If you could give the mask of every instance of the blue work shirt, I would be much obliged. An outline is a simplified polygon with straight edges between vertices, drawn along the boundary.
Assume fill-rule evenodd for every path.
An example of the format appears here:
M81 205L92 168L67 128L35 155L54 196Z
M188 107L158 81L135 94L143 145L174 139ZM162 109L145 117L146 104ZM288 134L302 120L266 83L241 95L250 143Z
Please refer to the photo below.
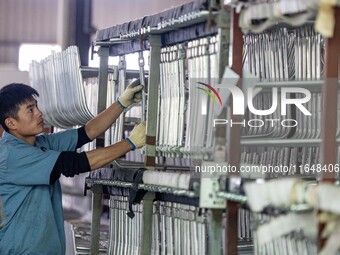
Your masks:
M37 136L35 146L33 146L18 138L6 132L5 131L0 139L0 255L7 255L11 254L18 255L65 255L65 239L61 189L60 184L58 179L53 185L49 185L50 179L50 175L61 151L75 151L78 138L77 130L74 129L54 134Z

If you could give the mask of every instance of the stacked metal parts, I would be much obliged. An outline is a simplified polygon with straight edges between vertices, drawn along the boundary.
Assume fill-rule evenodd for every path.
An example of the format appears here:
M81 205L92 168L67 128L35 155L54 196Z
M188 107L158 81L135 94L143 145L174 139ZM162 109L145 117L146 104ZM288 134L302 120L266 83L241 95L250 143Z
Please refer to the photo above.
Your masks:
M197 188L200 180L190 181L194 175L188 170L192 159L198 159L210 157L214 141L214 134L212 126L207 124L214 118L213 107L214 102L203 92L197 88L204 87L200 83L208 84L211 77L217 77L218 56L217 51L217 36L213 36L161 49L160 88L159 105L157 157L158 161L164 163L158 167L176 168L185 167L185 171L170 172L156 171L146 171L143 175L143 183L138 188L162 194L172 194L172 200L157 199L153 204L152 237L152 247L151 254L207 254L212 249L225 251L225 214L221 234L221 247L217 248L211 248L211 241L209 235L211 211L208 209L200 208L197 199ZM111 217L109 254L140 254L143 238L141 233L143 209L143 202L139 205L132 205L135 216L132 220L125 214L128 209L128 196L110 195L110 213ZM251 230L251 213L244 209L240 209L238 227L239 238L245 253L250 251L252 247L248 244L252 237ZM119 77L123 77L125 62L124 56L120 56ZM177 202L173 195L188 197L188 200ZM126 187L123 183L112 183L113 186L119 185ZM98 182L105 178L102 174ZM106 179L115 180L113 176ZM93 174L91 179L97 179ZM102 183L110 183L109 180Z
M218 63L217 50L217 37L209 37L170 47L162 48L161 65L160 101L159 116L158 149L160 156L171 157L184 157L188 158L195 155L201 157L213 148L213 131L211 126L206 123L211 123L213 115L212 110L213 101L197 88L202 87L199 83L210 83L210 77L216 77Z
M300 26L306 23L311 19L315 17L317 11L318 5L318 1L316 0L268 0L262 1L258 0L242 1L236 0L232 0L233 4L236 4L242 6L242 10L240 16L240 27L245 31L249 32L260 33L266 30L279 23L288 25L293 26Z
M152 216L152 236L151 255L162 254L186 255L193 254L207 254L213 249L225 252L224 234L226 226L224 219L221 231L221 247L211 247L212 240L209 236L209 232L212 224L211 220L212 214L211 210L199 207L197 194L194 187L198 182L188 173L172 172L144 171L133 169L116 169L102 169L91 176L89 183L103 184L108 185L108 191L110 194L110 214L109 249L108 254L141 254L144 237L143 226L145 202L135 203L132 200L135 194L131 187L137 187L140 193L142 191L156 192L157 196L153 203ZM251 215L249 211L240 208L239 213L239 232L240 248L244 253L240 254L247 254L251 251L252 247L249 243L252 237L251 228ZM132 181L133 177L143 173L142 181ZM130 215L132 210L133 216Z
M140 254L141 248L141 243L140 243L142 232L141 225L142 227L142 208L143 204L133 205L133 209L135 213L135 217L131 219L127 216L126 212L128 209L128 198L126 197L110 196L110 230L109 235L110 239L109 245L108 254Z
M262 91L253 98L253 104L256 109L268 109L272 104L273 87L293 86L306 88L311 91L311 99L305 106L312 116L306 116L301 111L288 108L285 119L294 119L299 124L294 127L283 127L280 105L278 103L278 109L269 118L279 120L259 127L243 127L243 137L252 138L254 142L263 141L262 147L245 147L242 156L243 163L263 165L279 165L288 166L311 165L319 163L319 146L317 142L320 138L321 122L321 79L323 72L323 55L324 43L320 35L313 30L312 26L305 26L295 29L279 28L265 33L248 35L244 36L245 44L245 67L258 78L259 82L253 81ZM275 147L275 141L274 146L268 147L263 146L269 141L264 139L286 139L288 147L283 147L280 140L276 140L279 147ZM285 175L306 174L293 168ZM248 111L246 121L253 119L254 115ZM283 175L273 172L267 177L277 177ZM291 98L303 97L301 94L290 94ZM313 146L307 145L315 143ZM340 114L340 108L337 113Z
M169 194L169 197L173 199L175 194L180 195L195 196L190 187L190 174L184 173L164 173L152 171L145 171L142 169L126 169L117 168L113 169L103 169L92 174L92 180L96 180L100 183L113 184L108 189L110 196L110 225L109 254L141 254L144 231L143 230L143 222L144 218L143 213L144 203L142 200L140 204L135 203L131 200L135 193L129 188L133 185L137 187L139 191L148 191ZM153 204L152 229L152 245L151 254L190 254L195 249L202 248L202 252L196 254L205 254L206 248L203 248L207 243L205 231L206 227L205 212L200 210L194 205L190 206L181 204L174 202L164 202L160 196ZM143 177L139 180L135 180L138 175Z
M162 48L161 62L160 93L159 123L158 142L158 150L161 155L171 157L171 156L175 157L180 154L180 150L184 144L184 137L185 113L186 91L185 56L185 50L184 45L177 45L172 47Z
M189 148L189 152L191 152L192 156L200 158L210 152L211 153L214 141L213 128L209 123L212 123L213 115L213 106L214 102L199 88L203 87L202 83L210 85L212 78L216 78L218 73L218 53L217 55L218 42L217 37L211 37L191 42L188 45L188 76L189 96L187 113L188 111L188 125L186 129L186 140L185 148Z
M161 202L159 201L154 203L153 210L153 221L152 226L153 234L151 254L207 254L206 240L206 211L200 212L198 207L169 202ZM133 209L135 213L135 217L131 219L125 214L128 209L128 199L124 197L111 196L110 201L111 209L110 216L112 220L111 225L109 254L140 254L141 249L142 225L143 216L142 212L143 204L133 205Z
M31 86L37 89L42 96L38 99L41 100L41 108L47 123L53 126L63 128L72 127L78 125L83 125L93 117L96 112L91 112L86 102L85 94L80 66L80 60L77 47L72 46L62 52L52 54L42 61L40 62L33 61L31 64L29 73Z
M311 93L311 99L305 106L312 116L307 116L297 109L287 108L287 114L282 117L280 107L268 118L278 120L277 124L265 125L258 127L246 127L242 129L243 141L241 163L270 167L271 166L281 170L267 172L263 177L269 180L258 183L247 184L245 188L248 204L252 211L254 254L262 255L267 254L273 255L286 254L318 254L317 224L319 219L313 213L311 203L304 191L296 188L302 180L287 179L281 178L290 175L317 180L321 175L322 171L310 171L320 165L321 118L322 80L324 69L324 39L314 29L314 25L307 25L297 28L279 26L278 28L267 29L278 21L287 23L291 25L304 24L307 20L315 15L316 7L312 1L261 1L255 1L242 11L241 19L251 21L242 23L244 31L251 31L259 34L248 34L244 36L244 67L258 79L252 83L260 90L252 100L255 109L268 109L272 106L274 93L279 93L283 87L296 87L308 89ZM298 125L282 125L282 119L294 119ZM278 15L273 12L268 15L275 5L286 16ZM303 98L304 94L292 93L288 97L292 99ZM256 117L248 110L245 118L247 122ZM331 253L322 250L319 254L338 254L334 247ZM295 203L307 203L299 209L292 207ZM337 111L340 117L340 107ZM299 194L293 194L297 189ZM337 136L340 134L338 126ZM311 184L316 186L316 181ZM307 190L307 183L304 187Z
M95 116L98 112L98 92L99 88L98 77L86 76L83 79L83 86L84 88L88 106L91 111ZM107 104L107 107L112 104L117 96L116 88L118 83L117 78L117 68L115 65L112 70L108 75L107 90L107 96L106 100ZM114 125L105 132L105 146L111 144L115 140L113 139L115 132L115 125ZM96 148L95 142L91 142L83 146L82 150L86 151L91 150Z

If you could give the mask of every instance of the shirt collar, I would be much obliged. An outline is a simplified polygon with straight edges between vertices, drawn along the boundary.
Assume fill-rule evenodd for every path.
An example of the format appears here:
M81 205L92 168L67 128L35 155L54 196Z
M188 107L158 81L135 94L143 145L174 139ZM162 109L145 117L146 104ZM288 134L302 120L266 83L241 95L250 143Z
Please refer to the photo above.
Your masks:
M21 139L20 139L13 135L8 132L4 131L2 136L2 140L3 139L6 141L15 145L28 145L32 146L30 144Z

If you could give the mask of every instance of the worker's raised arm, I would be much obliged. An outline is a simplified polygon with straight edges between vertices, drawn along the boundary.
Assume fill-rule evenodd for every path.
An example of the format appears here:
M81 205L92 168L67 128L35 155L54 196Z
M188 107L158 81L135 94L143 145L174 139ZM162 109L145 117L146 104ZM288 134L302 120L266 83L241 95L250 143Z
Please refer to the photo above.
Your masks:
M119 116L124 110L124 109L128 107L134 103L140 102L142 97L142 90L144 86L140 85L130 84L123 93L117 100L117 101L97 116L88 122L85 126L85 130L88 137L92 140L96 138L107 130L116 120Z
M146 140L146 127L145 123L141 123L132 130L131 135L127 139L117 143L104 148L100 148L90 151L86 152L89 163L91 170L97 169L107 164L123 155L131 150L138 148L144 147Z
M91 151L79 153L72 151L67 151L61 152L55 164L50 176L50 184L54 184L55 182L60 176L62 174L68 177L71 177L75 175L97 169L104 166L128 152L137 148L140 148L144 146L146 141L146 127L145 123L139 123L132 131L130 136L126 139L122 141L109 146L108 147L98 148Z

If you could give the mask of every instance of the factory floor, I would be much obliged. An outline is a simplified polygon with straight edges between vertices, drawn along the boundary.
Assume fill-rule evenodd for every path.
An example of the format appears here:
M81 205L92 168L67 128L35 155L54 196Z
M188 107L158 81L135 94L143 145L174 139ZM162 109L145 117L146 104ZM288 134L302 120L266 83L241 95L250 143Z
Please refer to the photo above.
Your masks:
M74 210L64 209L65 226L66 244L66 255L90 255L91 233L91 216L92 216L90 211L84 215L80 214L79 210ZM109 220L107 214L103 214L101 219L100 242L100 255L107 254L109 238Z

